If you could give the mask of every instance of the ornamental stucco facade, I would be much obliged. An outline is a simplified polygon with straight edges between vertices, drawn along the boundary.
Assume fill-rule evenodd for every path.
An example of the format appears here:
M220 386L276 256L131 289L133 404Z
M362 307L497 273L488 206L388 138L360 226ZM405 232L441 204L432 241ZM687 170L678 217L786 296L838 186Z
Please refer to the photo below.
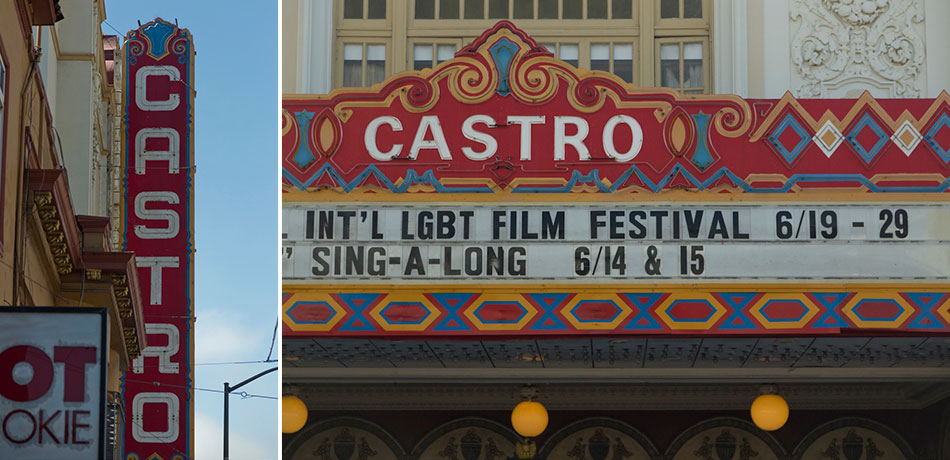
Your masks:
M943 49L950 40L950 30L944 25L950 17L950 4L940 0L833 0L715 1L711 3L711 59L713 82L712 93L737 95L750 98L780 98L787 90L797 97L854 98L866 90L877 98L898 97L902 98L935 97L950 83L950 54ZM282 4L282 58L283 62L282 91L288 94L325 93L334 87L336 2L331 1L285 0Z

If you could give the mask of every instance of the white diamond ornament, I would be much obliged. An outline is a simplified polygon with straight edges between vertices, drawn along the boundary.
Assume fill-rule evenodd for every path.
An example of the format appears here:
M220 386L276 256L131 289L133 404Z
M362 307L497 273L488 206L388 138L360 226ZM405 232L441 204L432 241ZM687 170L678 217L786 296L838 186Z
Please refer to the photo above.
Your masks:
M812 140L819 148L824 153L826 157L830 158L843 141L844 137L829 119L816 133Z
M904 122L891 137L891 141L898 146L905 155L909 157L913 151L921 141L923 137L911 123L905 120Z

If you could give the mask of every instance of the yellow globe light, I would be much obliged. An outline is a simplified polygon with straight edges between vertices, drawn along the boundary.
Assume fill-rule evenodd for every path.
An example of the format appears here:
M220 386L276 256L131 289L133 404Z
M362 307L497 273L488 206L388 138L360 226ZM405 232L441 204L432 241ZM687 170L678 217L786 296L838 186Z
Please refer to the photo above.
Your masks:
M301 399L296 396L282 396L282 433L294 433L300 430L306 423L308 416L308 412L307 408Z
M762 394L753 401L750 411L752 420L757 427L765 431L774 431L779 429L787 422L789 415L789 407L786 401L780 396L776 394Z
M545 429L548 423L548 414L545 408L542 404L535 401L521 401L513 410L511 414L511 422L515 431L522 436L528 438L535 437L541 434Z

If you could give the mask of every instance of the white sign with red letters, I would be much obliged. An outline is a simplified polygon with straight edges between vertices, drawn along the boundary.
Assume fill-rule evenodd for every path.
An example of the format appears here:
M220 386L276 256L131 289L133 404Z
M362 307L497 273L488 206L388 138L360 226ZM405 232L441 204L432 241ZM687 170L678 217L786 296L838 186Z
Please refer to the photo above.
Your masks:
M105 308L67 308L39 307L34 308L11 308L0 310L0 322L3 326L0 336L0 458L57 460L61 459L80 460L105 458L105 400L108 339Z

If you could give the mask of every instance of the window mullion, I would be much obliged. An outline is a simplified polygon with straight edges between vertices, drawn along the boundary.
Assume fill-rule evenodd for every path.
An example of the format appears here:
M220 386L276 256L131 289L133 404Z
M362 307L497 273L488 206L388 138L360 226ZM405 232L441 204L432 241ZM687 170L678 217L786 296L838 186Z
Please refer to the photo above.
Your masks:
M685 88L685 68L684 64L685 46L685 42L680 40L679 45L679 74L680 72L679 81L680 91L683 91Z
M615 60L614 51L614 41L609 41L608 44L608 68L610 73L615 74L614 69L614 58Z
M362 86L366 87L366 77L367 63L368 45L365 41L362 45L362 53L361 76Z

